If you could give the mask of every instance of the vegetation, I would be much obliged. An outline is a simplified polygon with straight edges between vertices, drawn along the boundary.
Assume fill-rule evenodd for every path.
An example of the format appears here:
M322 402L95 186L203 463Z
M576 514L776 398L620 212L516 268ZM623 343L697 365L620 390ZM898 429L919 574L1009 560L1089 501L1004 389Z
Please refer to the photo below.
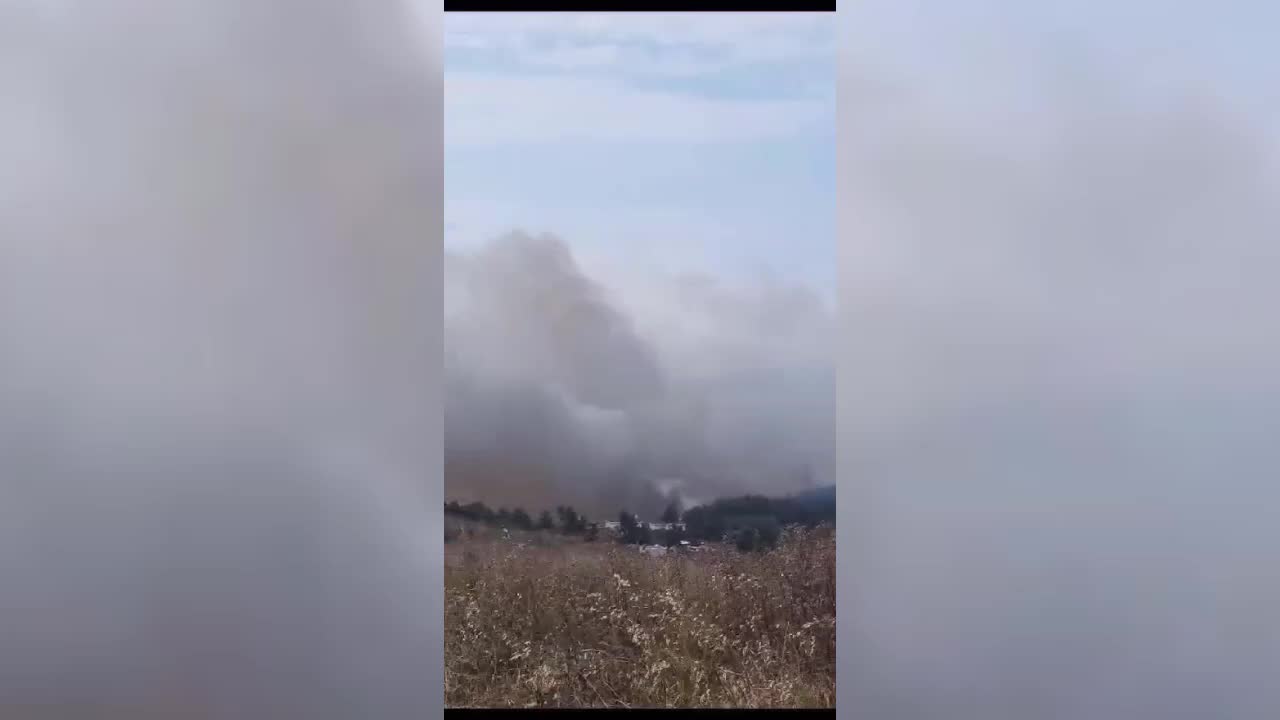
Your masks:
M650 545L653 541L652 531L647 523L641 523L630 513L622 511L619 516L619 523L620 527L619 540L625 544Z
M685 522L685 530L654 532L625 509L619 513L620 531L617 539L626 544L651 544L656 542L671 546L683 539L733 543L745 551L766 549L775 546L781 536L781 528L792 524L807 527L836 523L834 488L822 488L807 495L784 498L772 498L755 495L726 498L692 508L681 514L675 504L669 505L660 517L663 523ZM474 502L466 505L450 502L445 505L445 514L472 521L507 526L524 530L557 528L565 535L582 535L594 540L598 537L599 527L568 505L557 506L554 517L549 511L543 511L535 524L524 509L491 511L484 503Z
M519 533L510 543L482 530L446 547L445 698L449 707L832 707L835 699L835 538L831 526L793 526L779 532L775 549L742 554L729 545L711 544L702 551L651 558L616 544L587 542L562 532Z
M566 534L579 534L585 531L587 524L586 518L578 514L572 506L561 506L557 508L557 513L561 530Z
M836 520L834 496L831 492L831 500L821 497L815 500L806 497L774 498L752 495L722 499L687 510L683 515L688 537L711 541L729 540L735 543L739 549L746 551L772 548L781 537L782 527L792 525L811 527L821 524L834 524Z
M478 523L508 527L521 530L531 530L535 529L548 530L558 527L563 534L580 535L588 532L590 524L586 517L577 512L572 506L563 505L556 508L555 519L551 512L543 510L536 524L526 510L518 507L511 511L504 508L494 511L482 502L474 502L462 505L455 501L451 501L444 504L444 511L446 516Z

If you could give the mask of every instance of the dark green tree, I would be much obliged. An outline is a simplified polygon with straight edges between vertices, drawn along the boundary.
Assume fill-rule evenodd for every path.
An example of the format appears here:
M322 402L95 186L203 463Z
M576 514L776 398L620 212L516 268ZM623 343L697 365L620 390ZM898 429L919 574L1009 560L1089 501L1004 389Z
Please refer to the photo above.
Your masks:
M665 523L675 523L680 521L680 513L675 503L670 503L661 515L661 521Z
M561 531L566 534L577 534L585 530L585 518L578 514L572 506L560 506L556 509L559 516Z
M533 524L530 515L522 508L517 508L511 512L511 523L518 528L524 530L530 530Z
M492 510L486 506L483 502L476 501L467 504L461 508L461 513L469 519L479 522L492 522L494 514Z
M641 522L632 514L622 511L619 516L622 542L626 544L651 544L653 540L653 533L647 522Z
M619 520L620 540L625 544L632 544L637 541L638 531L637 522L635 516L624 510L619 512Z

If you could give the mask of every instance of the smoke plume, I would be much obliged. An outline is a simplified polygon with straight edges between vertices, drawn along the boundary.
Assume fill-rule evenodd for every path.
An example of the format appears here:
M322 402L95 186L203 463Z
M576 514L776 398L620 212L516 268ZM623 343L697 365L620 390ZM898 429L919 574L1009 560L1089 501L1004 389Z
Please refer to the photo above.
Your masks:
M704 276L589 278L561 238L514 232L473 251L450 251L446 259L445 443L447 496L460 500L479 499L496 506L541 508L570 503L597 519L611 517L624 508L651 518L670 500L683 504L724 494L750 492L781 494L833 480L834 377L830 365L830 314L819 297L809 290L762 284L735 287Z

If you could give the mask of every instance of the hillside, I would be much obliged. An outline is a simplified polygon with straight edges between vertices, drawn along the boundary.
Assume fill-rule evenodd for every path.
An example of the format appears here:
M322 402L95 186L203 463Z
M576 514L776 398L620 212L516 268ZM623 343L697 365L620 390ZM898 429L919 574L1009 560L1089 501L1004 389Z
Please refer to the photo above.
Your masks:
M792 496L795 501L809 508L821 511L829 511L834 518L836 503L836 485L828 485L805 491Z

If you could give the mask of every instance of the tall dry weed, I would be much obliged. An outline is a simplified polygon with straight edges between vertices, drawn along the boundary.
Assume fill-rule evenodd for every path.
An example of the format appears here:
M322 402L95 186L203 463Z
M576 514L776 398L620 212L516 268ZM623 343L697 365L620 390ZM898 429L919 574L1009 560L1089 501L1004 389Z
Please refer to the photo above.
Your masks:
M605 543L577 543L554 546L464 539L446 547L445 698L450 707L832 707L835 699L835 537L832 528L787 529L779 546L770 552L745 554L723 546L687 556L646 557L631 548Z

